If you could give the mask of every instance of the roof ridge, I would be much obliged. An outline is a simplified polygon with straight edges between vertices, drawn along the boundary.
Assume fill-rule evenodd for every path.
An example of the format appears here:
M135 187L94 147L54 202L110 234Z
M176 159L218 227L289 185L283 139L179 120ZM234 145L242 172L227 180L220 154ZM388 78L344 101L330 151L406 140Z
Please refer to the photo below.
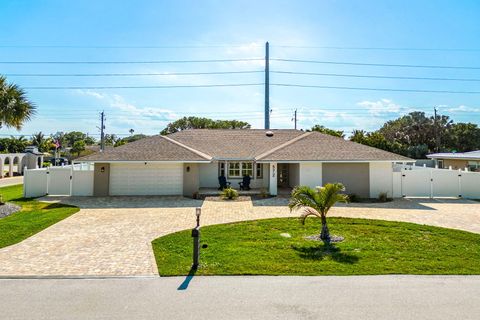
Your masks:
M263 158L273 153L274 152L279 150L296 142L312 134L314 132L306 132L302 134L277 146L265 152L254 158L256 160L261 160L261 158Z
M190 147L175 140L166 136L161 135L159 136L173 143L190 151L206 159L207 160L212 160L213 157L209 155L197 150Z

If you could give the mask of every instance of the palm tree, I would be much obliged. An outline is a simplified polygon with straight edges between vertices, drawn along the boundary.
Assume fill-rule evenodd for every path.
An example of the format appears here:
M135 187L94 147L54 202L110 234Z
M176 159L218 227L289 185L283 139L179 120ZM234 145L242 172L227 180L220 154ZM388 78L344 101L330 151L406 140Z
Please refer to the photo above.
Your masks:
M26 96L25 91L15 84L7 83L5 76L0 76L0 128L4 125L7 127L13 127L20 130L24 122L30 120L35 113L36 106L30 102Z
M296 186L292 192L289 207L291 211L296 210L301 211L301 222L304 224L307 217L311 215L320 217L322 226L320 235L320 239L328 244L331 240L327 223L327 214L331 207L338 202L348 202L348 196L339 192L346 191L342 183L329 183L322 187L311 188L307 186Z

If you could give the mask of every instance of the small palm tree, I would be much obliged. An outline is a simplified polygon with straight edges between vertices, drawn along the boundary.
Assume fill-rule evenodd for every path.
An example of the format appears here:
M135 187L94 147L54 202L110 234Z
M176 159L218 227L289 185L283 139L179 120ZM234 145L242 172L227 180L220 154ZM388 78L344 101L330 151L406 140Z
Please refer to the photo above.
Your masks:
M20 130L24 122L30 120L35 113L36 106L29 101L23 89L16 85L7 83L6 78L0 75L0 126L13 127Z
M346 191L342 183L329 183L322 187L311 188L307 186L297 186L292 192L289 207L291 211L296 210L301 211L301 220L303 224L308 216L313 215L320 218L322 226L320 235L320 239L328 244L331 238L330 237L327 221L327 214L331 207L338 202L342 202L344 203L348 202L348 196L339 192Z

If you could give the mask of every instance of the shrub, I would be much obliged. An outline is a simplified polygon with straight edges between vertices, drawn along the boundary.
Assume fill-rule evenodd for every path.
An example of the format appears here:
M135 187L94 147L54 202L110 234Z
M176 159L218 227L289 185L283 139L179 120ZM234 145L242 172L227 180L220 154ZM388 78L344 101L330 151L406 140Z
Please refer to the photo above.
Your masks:
M226 199L231 200L238 198L238 191L230 187L226 188L221 192L221 194L222 198Z
M263 198L267 198L269 195L268 191L266 190L268 189L262 188L260 191L260 196Z
M352 193L353 194L349 194L348 197L349 202L355 203L353 202L359 202L359 199L357 195Z
M381 202L385 202L389 201L388 194L385 192L381 192L378 197L378 200Z

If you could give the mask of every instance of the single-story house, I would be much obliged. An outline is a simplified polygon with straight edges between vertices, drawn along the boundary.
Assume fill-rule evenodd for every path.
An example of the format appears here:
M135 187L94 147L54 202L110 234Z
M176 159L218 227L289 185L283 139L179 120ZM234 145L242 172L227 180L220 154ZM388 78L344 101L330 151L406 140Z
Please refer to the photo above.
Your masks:
M113 149L79 158L75 161L94 163L94 181L93 194L97 196L118 195L180 195L191 196L200 190L218 188L218 177L224 175L235 189L244 175L252 176L251 188L263 188L272 195L277 195L279 190L286 190L298 185L319 186L329 182L342 182L346 187L346 192L361 197L376 197L383 192L393 195L392 167L394 162L412 162L409 158L321 133L295 130L262 130L258 129L226 130L197 129L181 131L164 136L158 135L145 138Z
M473 171L480 171L480 150L476 151L458 153L454 152L450 153L440 153L428 154L427 157L435 160L439 168L446 168L459 169L463 170L467 168L468 170Z

